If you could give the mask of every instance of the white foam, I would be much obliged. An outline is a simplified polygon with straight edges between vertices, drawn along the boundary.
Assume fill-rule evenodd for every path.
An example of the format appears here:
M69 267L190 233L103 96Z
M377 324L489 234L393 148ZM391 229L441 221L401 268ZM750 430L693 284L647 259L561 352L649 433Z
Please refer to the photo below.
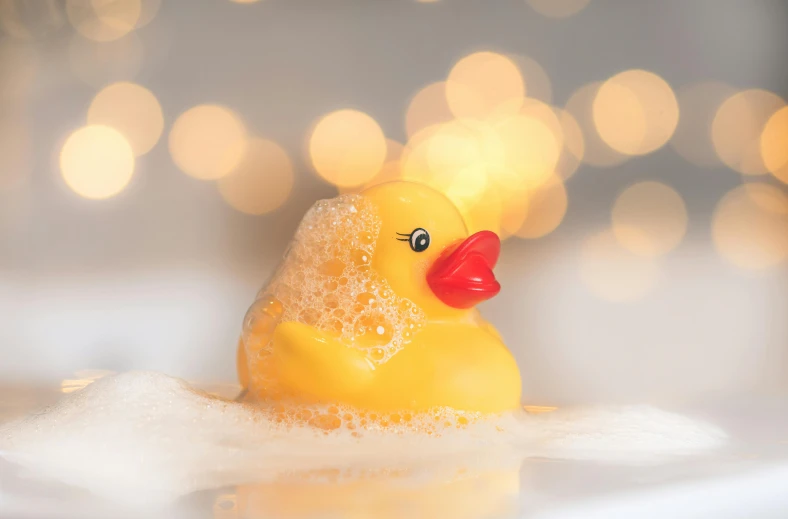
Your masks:
M569 409L536 415L522 414L509 415L461 429L446 429L438 437L419 434L393 434L367 430L360 439L343 430L327 433L308 427L283 427L249 406L218 399L190 387L186 382L157 373L131 372L102 378L82 390L65 396L59 404L0 427L0 455L39 474L79 486L113 499L141 504L164 502L196 490L273 479L286 473L339 467L347 472L408 467L413 474L423 471L457 470L458 464L481 464L503 459L516 461L528 456L608 460L652 460L719 447L726 435L713 426L646 406Z

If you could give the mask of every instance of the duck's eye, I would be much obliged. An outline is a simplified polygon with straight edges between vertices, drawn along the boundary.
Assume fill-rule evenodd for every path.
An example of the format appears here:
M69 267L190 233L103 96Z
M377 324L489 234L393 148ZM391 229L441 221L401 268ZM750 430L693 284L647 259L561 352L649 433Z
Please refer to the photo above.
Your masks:
M409 243L412 250L416 252L421 252L425 250L429 247L430 241L430 235L426 230L421 228L417 228L410 234Z

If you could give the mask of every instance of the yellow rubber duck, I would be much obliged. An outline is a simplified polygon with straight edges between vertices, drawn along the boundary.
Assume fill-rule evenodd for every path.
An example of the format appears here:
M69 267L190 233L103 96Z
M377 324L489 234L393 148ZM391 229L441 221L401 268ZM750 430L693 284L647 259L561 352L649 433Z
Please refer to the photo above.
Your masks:
M337 333L320 329L295 320L278 322L272 333L272 361L267 368L288 393L310 402L342 404L375 411L425 411L438 407L485 413L498 413L520 407L521 381L517 364L493 326L483 320L473 306L498 294L500 287L492 271L499 257L500 239L491 231L481 231L470 236L460 212L444 194L424 185L401 180L373 186L360 194L374 206L380 223L369 267L386 282L397 296L411 302L423 311L424 321L392 357L381 363L372 362L364 345L368 338L363 336L345 340ZM239 350L239 375L244 386L251 378L245 353Z

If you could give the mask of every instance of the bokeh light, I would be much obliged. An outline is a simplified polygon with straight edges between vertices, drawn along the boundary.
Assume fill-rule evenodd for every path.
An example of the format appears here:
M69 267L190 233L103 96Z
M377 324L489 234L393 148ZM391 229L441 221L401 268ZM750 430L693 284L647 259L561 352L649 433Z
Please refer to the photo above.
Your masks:
M135 28L138 29L147 25L156 17L161 7L162 0L142 0L140 12Z
M401 178L401 162L400 160L404 150L404 146L396 140L386 138L387 151L385 161L379 172L369 181L361 185L350 187L337 186L338 190L340 194L351 193L357 193L375 185L391 181L397 180Z
M749 183L738 187L729 192L717 205L713 221L713 238L717 249L724 258L735 266L749 270L759 270L775 266L785 261L788 256L788 195L781 188L761 183Z
M610 167L622 163L629 157L614 150L602 140L598 133L594 122L593 111L594 100L602 82L594 82L583 86L576 90L570 97L565 106L565 110L573 116L582 131L584 146L583 162L597 167Z
M561 136L560 123L555 121L556 129L550 121L543 118L526 115L520 115L509 117L495 124L494 128L496 140L491 143L500 146L503 153L504 167L498 170L498 173L514 173L514 178L508 175L501 178L502 183L508 184L512 188L524 187L531 189L539 187L554 173L561 154Z
M142 12L142 5L141 0L66 0L66 14L73 27L86 38L97 41L104 42L118 39L126 35L135 28Z
M68 57L71 69L75 76L86 84L98 87L114 82L124 80L130 80L136 77L142 67L143 57L143 48L141 40L136 33L131 33L119 39L108 42L97 42L86 39L78 35L74 35L69 42Z
M512 233L521 238L533 239L543 237L555 230L562 221L566 213L568 202L567 193L562 179L558 175L553 175L539 187L529 193L527 212L522 225Z
M571 16L579 12L586 7L590 0L526 0L529 5L537 12L545 16L553 18L563 18Z
M761 135L760 146L762 158L765 166L773 175L784 183L788 184L788 107L783 107L772 115L767 122Z
M144 87L130 82L119 82L106 87L97 94L89 107L87 119L88 123L111 126L123 133L131 145L135 155L139 156L148 153L158 141L163 131L164 121L161 107L154 94Z
M236 210L249 214L259 215L271 212L283 205L291 193L294 182L294 173L291 161L285 150L273 141L257 138L249 140L244 156L240 164L228 175L223 177L217 181L219 191L223 199Z
M723 83L709 81L693 84L680 89L677 94L680 111L680 116L677 128L670 142L675 151L690 163L699 167L710 167L719 165L720 161L715 151L713 142L711 129L718 107L729 97L735 93L734 88Z
M491 185L487 184L487 188L482 191L479 195L465 198L449 197L455 203L463 217L470 234L483 230L489 230L494 232L503 238L507 238L508 234L502 230L501 226L504 210L503 203L500 191L496 189ZM470 177L466 177L469 187L472 185L473 181ZM483 199L483 203L478 202Z
M342 194L347 193L357 193L375 185L387 182L401 179L402 175L401 170L401 163L397 160L392 160L394 161L385 162L379 172L370 180L366 183L359 186L349 187L338 187L338 191Z
M60 155L60 166L62 176L69 188L82 197L92 199L106 199L119 193L130 183L134 170L134 155L130 144L120 132L111 127L99 125L90 125L78 129L69 136L62 147Z
M309 142L309 154L314 168L320 176L332 184L342 187L352 187L361 185L372 179L381 169L386 158L387 150L386 140L382 130L376 121L366 114L356 110L339 110L324 116L314 127Z
M611 230L606 230L588 237L583 245L580 257L580 277L589 290L602 299L614 302L626 302L641 299L653 289L659 277L660 267L654 258L636 254L622 247Z
M656 74L643 70L627 70L612 77L603 83L597 92L593 102L593 117L598 133L605 142L616 151L629 155L640 155L652 152L666 144L675 131L679 118L679 109L677 100L670 86Z
M411 99L406 112L405 119L405 127L407 136L412 137L420 130L432 125L445 123L453 120L453 115L449 107L446 97L446 83L442 81L429 84L417 92Z
M404 148L403 144L393 139L387 138L385 139L386 145L386 153L385 160L388 164L388 162L399 161L402 155Z
M563 146L563 127L557 109L539 100L531 98L525 98L523 105L519 112L520 115L536 119L543 123L549 130L559 147Z
M548 75L540 63L528 56L519 54L511 55L507 56L516 64L519 69L525 85L525 94L530 98L539 100L545 103L550 103L552 100L552 84Z
M169 147L171 155L176 165L187 174L199 179L218 179L230 173L242 161L247 143L247 135L245 125L238 115L227 108L217 105L198 105L181 114L174 123L169 135Z
M680 243L686 232L688 219L687 212L683 199L674 189L662 183L649 181L632 184L619 195L612 210L612 227L615 237L622 246L631 252L646 256L655 256L663 254L673 249Z
M786 104L779 96L766 90L752 89L736 93L722 103L716 113L712 126L712 138L716 153L725 164L732 169L746 175L767 175L768 171L761 154L761 136L769 117Z
M582 130L577 121L572 114L565 110L557 109L557 113L561 128L564 145L556 167L556 172L562 179L566 180L574 175L583 159L585 152L585 141Z
M516 113L522 105L525 95L525 85L521 74L516 64L506 56L491 52L478 52L461 58L451 70L446 82L446 96L449 108L456 118L465 118L484 119L492 116Z

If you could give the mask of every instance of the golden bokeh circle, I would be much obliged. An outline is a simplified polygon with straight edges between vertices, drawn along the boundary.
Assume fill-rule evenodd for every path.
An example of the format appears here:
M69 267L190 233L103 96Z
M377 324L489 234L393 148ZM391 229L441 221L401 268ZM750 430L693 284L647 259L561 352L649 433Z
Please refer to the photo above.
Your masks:
M525 95L529 98L536 99L545 103L550 103L552 99L552 83L547 73L540 63L528 56L519 54L507 56L518 66L525 85Z
M602 82L593 82L580 87L571 95L564 108L568 113L572 115L581 129L584 143L584 154L582 159L583 163L598 167L611 167L619 164L627 160L629 156L618 152L611 148L600 136L594 123L593 110L594 100Z
M381 169L386 158L387 150L386 138L377 122L367 114L356 110L345 109L330 113L319 120L312 131L309 141L309 153L314 169L325 180L339 187L352 187L361 185L372 179Z
M292 190L294 182L294 173L291 161L285 150L273 141L257 138L249 140L244 156L239 165L230 173L217 181L219 191L223 199L234 208L247 214L259 215L271 212L282 206L288 198Z
M612 228L616 238L623 247L634 253L645 256L656 256L664 254L675 248L681 241L686 233L688 220L686 206L680 194L670 187L660 182L646 181L634 184L625 189L618 197L612 209Z
M788 184L788 107L783 107L777 111L770 117L765 126L761 135L760 144L760 148L762 159L767 170L784 183Z
M712 139L711 129L717 109L723 101L736 92L732 87L723 83L710 81L691 84L680 89L677 93L677 97L680 109L680 118L676 129L670 143L674 150L685 159L694 165L700 167L712 167L720 164L720 160L715 151Z
M220 178L230 173L243 159L248 139L245 125L238 115L226 107L216 105L207 104L195 106L183 113L177 118L170 131L169 138L169 149L174 162L184 173L199 179L207 180Z
M515 176L509 181L518 186L534 189L546 182L554 173L561 154L561 135L556 135L556 129L551 127L550 122L538 117L527 115L519 115L506 118L494 125L494 130L498 141L493 141L501 147L506 165L501 171L510 172Z
M510 58L497 53L484 51L471 54L460 59L451 70L446 81L446 95L448 106L456 118L484 119L491 116L517 113L522 105L525 95L525 83L518 67Z
M739 92L731 96L720 105L715 115L712 125L712 139L717 155L728 167L745 175L763 175L769 173L761 152L761 137L768 120L774 113L785 105L784 100L772 92L759 89L752 89Z
M602 299L614 302L630 302L644 298L656 285L660 272L659 264L651 257L638 255L622 247L617 240L612 230L608 229L588 237L583 244L580 255L580 278L589 290Z
M405 127L407 136L412 137L421 130L429 126L446 123L453 119L453 115L448 105L446 97L446 83L442 81L429 84L417 92L411 99L407 108L405 118Z
M141 5L141 12L136 24L137 29L148 25L156 16L161 8L162 0L142 0Z
M567 211L568 201L567 194L563 180L557 175L552 175L540 186L529 193L527 211L523 223L513 234L521 238L533 239L542 237L552 232L560 225Z
M99 124L113 127L123 133L131 145L136 156L147 154L159 140L164 128L164 120L161 107L154 94L144 87L135 83L125 82L119 82L110 85L101 90L94 98L88 110L87 124Z
M601 85L593 101L593 119L600 137L614 150L627 155L641 155L653 152L666 144L673 134L679 121L679 106L673 91L666 81L654 73L644 70L636 69L622 72L610 78Z
M67 138L60 152L60 167L62 176L68 187L82 197L92 199L105 199L118 194L127 186L133 176L135 160L131 146L122 134L114 128L100 125L89 125L76 130Z
M135 29L142 12L142 5L141 0L66 0L66 14L73 27L86 38L96 41L105 42L119 39Z
M783 189L763 183L748 183L732 190L721 199L716 208L713 219L712 235L718 252L728 261L739 268L750 270L761 270L781 264L788 258L788 195Z
M572 114L565 110L557 109L558 118L561 126L561 130L564 145L556 168L556 172L562 179L566 180L574 175L582 162L585 152L585 141L582 130L579 124Z
M500 191L496 189L488 183L485 183L486 187L482 192L481 196L465 198L456 198L452 200L455 204L465 220L469 233L474 233L483 230L489 230L501 236L506 236L501 227L502 216L504 210ZM469 201L476 197L475 201ZM483 202L479 201L483 198Z

